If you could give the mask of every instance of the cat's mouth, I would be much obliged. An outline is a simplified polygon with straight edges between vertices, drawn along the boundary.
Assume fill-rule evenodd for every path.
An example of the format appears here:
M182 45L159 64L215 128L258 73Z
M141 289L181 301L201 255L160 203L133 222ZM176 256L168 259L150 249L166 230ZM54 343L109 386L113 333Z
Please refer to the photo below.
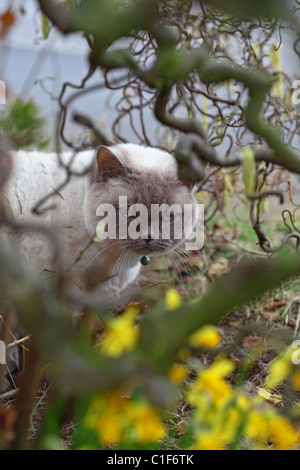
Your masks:
M149 239L140 238L133 240L127 239L121 242L121 246L126 250L130 250L138 255L142 256L146 255L163 254L170 251L172 249L173 243L169 240L157 239L151 238Z
M149 242L144 244L141 246L139 243L139 246L135 246L134 249L135 252L140 255L148 255L156 253L163 253L167 251L167 250L171 248L168 246L162 246L156 243L152 244L153 243Z
M147 246L143 246L145 247L139 247L134 249L134 251L140 255L147 255L151 254L156 251L159 251Z

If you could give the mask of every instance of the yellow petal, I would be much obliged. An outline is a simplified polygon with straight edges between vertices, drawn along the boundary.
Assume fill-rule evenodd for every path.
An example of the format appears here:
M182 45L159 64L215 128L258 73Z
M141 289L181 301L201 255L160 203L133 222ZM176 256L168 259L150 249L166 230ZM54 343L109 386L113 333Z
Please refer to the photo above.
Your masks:
M190 336L189 342L192 347L203 347L209 349L215 349L220 343L221 338L217 328L212 325L205 325Z
M165 303L168 310L172 311L178 309L182 304L182 300L180 295L175 288L171 288L169 289L168 289L165 295Z
M179 364L175 364L169 369L168 374L168 376L171 382L175 384L179 384L183 382L186 379L188 372L187 368L183 365Z

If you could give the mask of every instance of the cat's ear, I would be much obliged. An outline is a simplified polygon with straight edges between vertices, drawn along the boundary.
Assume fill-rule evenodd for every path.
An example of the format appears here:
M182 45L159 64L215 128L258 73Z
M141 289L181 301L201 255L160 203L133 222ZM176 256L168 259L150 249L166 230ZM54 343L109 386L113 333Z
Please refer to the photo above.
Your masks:
M125 169L118 159L108 148L101 146L97 151L97 173L99 181L104 182L111 178L116 178L121 177L125 175Z

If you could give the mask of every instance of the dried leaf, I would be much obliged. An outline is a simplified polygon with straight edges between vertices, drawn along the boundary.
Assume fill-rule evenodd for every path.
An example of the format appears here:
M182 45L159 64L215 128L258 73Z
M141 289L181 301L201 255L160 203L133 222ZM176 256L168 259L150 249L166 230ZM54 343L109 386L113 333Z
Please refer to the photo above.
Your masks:
M280 301L279 299L275 299L273 302L269 303L264 303L262 307L267 310L274 311L275 311L279 308L286 305L286 302Z
M0 24L1 22L0 31L0 37L2 37L7 33L10 28L15 22L16 19L15 16L11 10L9 8L4 14L0 16Z
M260 397L276 405L284 403L283 402L283 398L281 394L271 392L268 390L264 388L259 387L258 389L257 387L257 392Z
M225 258L219 258L216 263L212 264L208 272L209 275L211 276L216 275L214 276L219 276L229 271L229 264L227 259Z

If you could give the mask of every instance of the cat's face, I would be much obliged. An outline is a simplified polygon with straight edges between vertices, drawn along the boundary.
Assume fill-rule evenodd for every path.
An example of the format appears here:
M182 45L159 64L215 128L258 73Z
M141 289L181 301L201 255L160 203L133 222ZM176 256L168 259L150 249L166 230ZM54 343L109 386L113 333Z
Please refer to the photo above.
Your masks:
M175 160L167 153L154 149L128 145L121 145L116 148L117 152L101 147L98 152L97 165L97 175L89 193L89 202L86 208L87 212L86 219L90 227L96 227L101 219L107 233L109 225L115 229L115 236L110 237L113 244L117 242L122 251L129 250L141 256L170 252L190 235L195 225L196 215L196 207L195 200L190 191L177 179L177 166ZM114 209L111 216L101 211L102 216L95 217L97 207L103 204L111 204ZM118 157L114 154L118 152Z

